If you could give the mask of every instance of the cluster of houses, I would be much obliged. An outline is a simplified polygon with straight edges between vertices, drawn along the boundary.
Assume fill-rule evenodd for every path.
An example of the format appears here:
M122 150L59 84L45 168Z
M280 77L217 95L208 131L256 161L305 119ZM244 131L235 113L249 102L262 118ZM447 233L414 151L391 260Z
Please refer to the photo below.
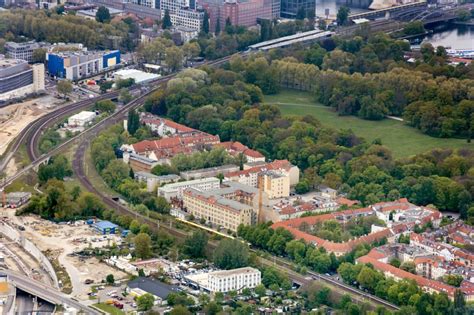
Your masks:
M357 245L364 243L371 243L379 241L383 239L394 240L399 234L407 232L414 229L415 225L422 225L427 222L431 222L435 226L439 226L441 219L441 213L434 209L423 207L419 207L408 202L407 198L403 198L393 202L383 202L364 208L334 212L320 215L297 218L279 222L272 225L273 228L283 227L292 233L296 239L302 239L317 246L322 246L329 252L333 252L337 257L348 253L354 249ZM306 225L312 226L319 222L323 222L329 220L334 220L343 223L355 218L367 217L370 216L376 216L384 222L386 226L383 227L372 225L372 233L341 243L331 241L315 236L299 229L301 226Z
M459 289L464 295L467 302L474 301L474 255L470 252L447 243L444 241L453 241L452 234L456 235L458 234L463 235L468 242L472 242L474 234L474 229L462 223L455 223L446 227L437 230L433 232L419 234L412 232L410 234L410 244L390 244L372 249L368 254L357 259L357 263L371 264L376 269L384 273L388 277L398 280L405 279L411 279L417 282L420 287L427 292L436 293L445 293L453 300L456 289ZM394 258L398 259L401 263L410 262L415 266L416 274L408 272L390 264ZM463 278L459 288L449 285L442 281L446 275L457 275Z

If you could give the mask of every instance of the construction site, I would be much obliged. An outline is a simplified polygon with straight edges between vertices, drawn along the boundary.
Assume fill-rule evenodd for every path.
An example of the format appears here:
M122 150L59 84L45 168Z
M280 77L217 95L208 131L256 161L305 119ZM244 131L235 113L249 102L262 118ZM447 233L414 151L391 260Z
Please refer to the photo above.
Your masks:
M0 255L1 267L18 272L57 288L66 293L80 300L87 299L94 283L88 283L90 278L99 281L112 273L117 280L127 278L127 274L116 269L100 261L92 255L88 256L79 254L84 250L96 248L100 249L122 243L120 236L116 235L100 235L82 220L67 224L57 224L32 215L24 216L15 216L15 209L0 208L2 215L0 223ZM32 243L38 250L37 254L31 248L26 249Z

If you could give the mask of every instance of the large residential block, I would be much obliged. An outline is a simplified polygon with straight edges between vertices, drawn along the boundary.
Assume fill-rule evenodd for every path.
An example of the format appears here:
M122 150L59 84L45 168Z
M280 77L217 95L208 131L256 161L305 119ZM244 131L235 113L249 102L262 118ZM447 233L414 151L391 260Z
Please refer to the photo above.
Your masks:
M257 269L249 267L242 268L211 272L208 276L208 287L209 291L213 293L218 292L240 291L245 288L253 289L261 283L261 272Z
M24 60L28 62L33 62L33 52L37 49L42 48L41 44L35 41L30 41L28 42L19 43L15 42L9 42L5 43L6 55L10 58L15 59L19 59Z

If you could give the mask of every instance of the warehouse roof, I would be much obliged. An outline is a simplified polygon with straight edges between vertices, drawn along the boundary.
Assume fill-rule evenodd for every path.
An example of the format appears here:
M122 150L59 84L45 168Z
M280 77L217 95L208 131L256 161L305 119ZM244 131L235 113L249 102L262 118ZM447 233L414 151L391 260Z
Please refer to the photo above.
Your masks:
M115 228L119 227L115 224L109 221L99 221L95 223L94 222L93 226L100 229L109 229Z

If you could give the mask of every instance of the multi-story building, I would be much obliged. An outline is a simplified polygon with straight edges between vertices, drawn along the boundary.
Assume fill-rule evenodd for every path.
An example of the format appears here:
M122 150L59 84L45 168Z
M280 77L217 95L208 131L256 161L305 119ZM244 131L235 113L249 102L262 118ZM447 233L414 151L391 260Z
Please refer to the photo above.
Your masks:
M211 31L215 31L217 23L219 22L222 30L228 18L231 21L232 25L238 25L250 27L257 25L258 19L266 19L270 20L279 17L279 1L275 0L198 0L198 4L208 12L210 19L210 27Z
M19 59L24 60L28 62L33 62L33 52L37 49L41 48L43 46L39 43L34 41L27 42L20 43L12 42L6 42L5 47L7 57L14 59Z
M165 198L169 201L176 198L181 200L183 197L183 193L185 190L190 188L197 189L200 191L216 190L220 188L220 180L216 178L212 177L213 178L206 178L188 181L167 184L164 186L159 188L157 192L159 197L160 196Z
M163 184L173 183L178 181L182 178L180 176L173 174L158 176L148 172L139 171L134 173L134 178L139 182L145 182L147 185L147 190L148 192L152 192L159 186Z
M298 183L299 179L299 171L298 167L293 165L287 160L275 160L273 162L235 172L231 172L224 174L226 179L254 187L258 187L259 183L259 178L262 178L264 184L263 188L264 192L271 196L270 198L277 198L289 196L290 188Z
M222 166L214 167L201 169L182 172L180 172L180 175L183 179L188 180L198 179L202 178L211 177L215 177L219 175L220 174L225 174L223 173L238 171L239 167L235 165L224 165Z
M281 17L288 18L296 18L298 11L304 9L306 14L311 11L315 13L316 5L316 0L281 0L281 14L280 12Z
M44 69L44 65L42 64L29 65L26 61L15 59L0 59L0 101L6 101L12 99L20 98L30 94L38 93L45 90L44 75L45 77Z
M121 56L119 50L111 51L88 51L84 48L79 50L65 51L50 50L46 55L47 67L49 75L74 81L79 80L98 74L119 64Z
M211 272L208 275L208 287L209 291L213 293L218 292L240 291L246 288L252 289L261 284L261 272L257 269L249 267L242 268Z
M201 218L212 224L235 232L240 224L247 225L252 225L257 223L258 217L258 204L257 202L258 190L252 187L231 182L224 182L223 188L204 191L196 189L186 189L183 194L183 204L185 209L191 214L197 218Z
M185 0L159 0L159 8L161 11L162 19L168 10L170 17L173 26L182 26L193 29L199 32L202 28L204 17L204 12L200 10L196 10L195 1Z
M146 157L135 154L130 154L128 158L128 162L130 166L133 170L135 172L151 172L151 171L155 166L159 164L157 161Z
M90 123L94 121L97 116L98 115L94 112L90 111L83 111L79 113L72 116L68 118L68 125L71 126L79 126L83 127Z

